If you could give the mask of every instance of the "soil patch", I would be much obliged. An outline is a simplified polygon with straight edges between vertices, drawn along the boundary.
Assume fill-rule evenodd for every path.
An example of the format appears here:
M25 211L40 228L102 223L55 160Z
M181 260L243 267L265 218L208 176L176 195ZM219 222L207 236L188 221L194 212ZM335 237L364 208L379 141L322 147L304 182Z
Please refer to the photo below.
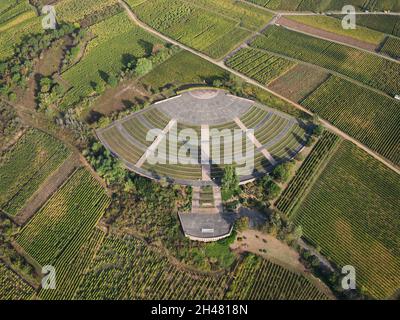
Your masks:
M277 21L277 24L306 33L312 35L334 41L340 42L348 45L375 52L376 50L376 45L342 35L335 34L335 33L319 29L309 26L303 24L299 22L288 19L284 17L280 17Z

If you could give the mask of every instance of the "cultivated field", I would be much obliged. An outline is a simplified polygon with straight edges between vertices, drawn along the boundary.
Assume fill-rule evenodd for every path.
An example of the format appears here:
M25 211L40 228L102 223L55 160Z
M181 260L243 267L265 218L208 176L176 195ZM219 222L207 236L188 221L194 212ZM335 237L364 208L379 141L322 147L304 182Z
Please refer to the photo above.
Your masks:
M336 262L339 266L352 265L356 268L358 288L375 298L386 298L392 295L398 288L400 281L400 246L399 237L400 223L398 211L398 196L400 192L400 177L382 164L349 142L343 142L313 186L293 216L296 224L302 226L304 236L315 245L320 246L323 254Z
M41 266L54 263L66 248L80 244L79 240L81 236L90 235L93 228L109 204L109 200L102 187L91 175L86 169L78 169L66 182L48 201L35 215L23 229L16 239L18 244Z
M363 26L372 29L386 34L390 34L396 36L400 36L400 16L376 15L362 15L357 17L357 25ZM343 16L339 15L335 15L334 17L339 19L343 19Z
M306 99L301 104L307 108L333 124L337 127L379 153L396 164L400 164L400 145L398 139L400 132L400 116L399 112L400 102L389 98L336 77L331 77Z
M265 52L250 48L243 48L225 62L228 66L256 80L262 84L266 85L295 66L296 66L296 63L273 55Z
M34 291L32 288L17 275L0 261L0 300L28 300L33 297Z
M342 26L342 21L333 17L323 16L288 16L284 18L296 22L298 22L307 26L333 33L347 38L355 40L354 45L357 45L358 41L364 42L368 44L373 44L372 48L376 47L383 41L385 36L384 33L379 32L365 27L359 26L355 29L344 29ZM351 40L347 42L351 44Z
M49 300L55 299L60 300L66 300L73 299L75 294L78 289L80 284L83 280L92 260L102 244L105 236L104 232L96 228L91 232L80 233L75 236L73 245L68 246L53 265L57 271L57 285L55 290L41 290L39 294L40 299Z
M252 44L253 47L280 54L332 70L359 81L393 96L400 92L400 83L397 79L397 76L400 72L400 64L363 51L346 46L323 40L296 32L288 30L282 27L272 26L266 30L263 36L259 36Z
M62 74L62 77L73 87L64 98L63 105L68 106L93 93L95 85L99 83L104 83L104 79L105 75L112 75L117 76L123 68L125 64L134 58L140 58L146 55L149 45L157 43L163 43L163 41L157 39L133 24L124 13L120 13L96 24L92 26L88 30L94 37L87 46L85 53L81 61Z
M142 78L143 83L157 89L170 85L177 85L177 86L185 84L203 84L206 79L222 78L225 74L225 71L219 67L206 61L187 51L181 51L170 58L159 66L157 66L149 73Z
M5 60L13 54L13 46L19 43L24 36L29 34L42 32L41 19L36 14L33 7L30 5L28 0L19 1L13 0L2 0L0 10L0 61Z
M292 101L299 102L307 96L317 88L328 78L329 74L318 69L301 64L298 64L293 68L269 84L268 88L278 93Z
M58 168L69 155L70 151L59 141L52 137L38 130L32 129L23 135L13 147L4 154L0 160L0 208L10 215L15 216L25 203L48 177Z
M381 48L380 52L396 59L400 59L400 38L392 37L389 36L385 42L383 47Z
M57 17L62 20L68 22L76 22L90 15L92 15L98 11L101 11L109 7L118 3L118 0L66 0L62 0L57 3L55 8L57 13Z
M330 10L340 10L346 5L351 5L355 6L357 10L382 11L387 10L396 11L400 11L400 6L399 2L388 0L336 0L318 1L310 0L246 0L273 10L292 11L311 11L318 12Z
M251 255L249 255L238 267L235 273L235 277L226 296L230 299L239 300L317 300L325 300L329 299L324 293L319 290L305 277L259 257Z
M303 196L307 193L308 189L318 174L320 168L332 153L340 140L338 136L328 131L325 131L321 137L299 169L294 177L290 182L290 183L275 204L276 208L290 217L293 212L301 201Z
M138 16L142 20L160 32L173 38L187 45L205 53L215 58L221 58L247 37L253 32L258 30L272 18L271 14L260 9L256 9L244 3L230 0L222 0L218 1L206 0L199 0L194 3L184 0L151 0L145 1L127 0L132 9Z
M220 276L205 276L180 269L170 264L166 258L152 249L140 240L128 237L122 238L114 236L108 236L104 241L101 248L92 261L78 290L75 295L75 299L194 299L223 299L224 291L228 278L224 275Z

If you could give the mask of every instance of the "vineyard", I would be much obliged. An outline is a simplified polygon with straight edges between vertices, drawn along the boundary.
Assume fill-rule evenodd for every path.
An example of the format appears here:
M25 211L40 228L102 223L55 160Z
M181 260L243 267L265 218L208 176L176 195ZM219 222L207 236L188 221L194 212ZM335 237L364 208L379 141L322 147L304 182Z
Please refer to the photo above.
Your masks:
M128 1L133 10L141 20L150 25L155 29L177 40L186 45L203 52L215 58L221 58L252 33L268 22L272 18L271 14L262 10L254 8L244 3L240 3L230 0L213 1L209 0L199 0L194 3L184 0L151 0L139 3L135 0Z
M390 37L388 37L380 51L380 52L389 56L396 59L400 59L400 38Z
M33 33L38 33L42 31L40 18L36 14L33 7L29 5L29 1L27 0L16 2L16 0L11 1L9 0L5 1L3 0L0 9L0 61L5 60L13 54L13 46L19 42L26 35Z
M168 84L180 85L187 83L204 83L204 79L222 78L225 74L224 70L217 66L187 51L181 51L160 65L155 67L153 70L142 78L142 82L147 85L149 85L154 88L161 88Z
M288 30L282 27L272 26L266 30L264 36L259 36L252 44L253 47L280 54L325 68L342 74L394 96L400 92L400 82L396 79L400 71L400 64L357 49L320 39L296 32Z
M96 255L85 275L83 281L75 295L75 299L158 299L162 300L177 299L222 299L228 278L226 275L218 276L205 276L180 269L170 264L168 260L140 240L126 236L122 238L110 235L105 239L100 250Z
M256 80L261 83L266 85L295 66L297 64L290 61L273 55L268 53L250 48L243 48L232 57L227 60L226 64L230 67Z
M304 236L315 245L321 246L321 253L330 258L340 266L352 265L356 268L358 288L367 294L375 298L386 298L392 295L398 288L400 281L400 244L398 236L400 228L400 222L398 218L398 196L400 192L400 177L381 163L349 142L343 142L327 164L325 169L314 184L310 191L293 216L296 224L302 226Z
M269 84L268 88L276 92L293 101L298 102L302 100L321 85L328 77L330 75L313 67L311 67L301 64L297 64L296 66Z
M365 27L359 26L355 29L343 29L342 25L342 21L333 17L325 16L287 16L288 19L319 29L358 40L378 46L384 39L385 35L382 33Z
M310 11L319 12L331 10L341 10L346 5L351 5L355 6L357 10L382 11L387 10L396 11L400 11L400 5L397 1L377 0L328 0L324 1L304 0L246 0L248 1L273 10L292 11Z
M321 137L298 171L297 171L295 176L275 204L276 208L290 217L299 202L300 202L315 178L318 174L319 169L332 153L336 146L340 140L338 136L328 131L325 131Z
M389 15L379 15L373 14L375 15L362 15L357 17L357 25L363 26L372 29L386 34L390 34L396 36L400 36L400 17L393 15L387 16ZM339 19L343 19L343 15L335 15L334 17Z
M94 35L94 38L89 44L81 61L61 75L73 88L65 95L63 106L69 106L77 102L82 98L88 96L93 93L95 84L104 83L104 75L112 75L117 76L124 67L126 57L133 57L140 58L146 55L148 45L163 42L152 36L133 24L124 13L120 13L96 24L89 28L89 32Z
M34 290L17 275L0 261L0 300L28 300L32 298L34 294Z
M331 77L306 99L301 104L314 113L327 120L337 127L396 164L400 164L400 146L398 139L400 132L400 115L398 111L400 106L400 102L389 98L336 77Z
M69 22L77 22L86 17L98 11L104 10L106 8L118 3L118 0L84 0L86 1L78 0L64 0L58 2L55 7L57 14L58 18L64 21Z
M109 204L109 199L106 195L102 187L91 175L86 169L78 169L70 178L48 201L35 215L23 229L16 239L18 244L36 261L41 265L51 264L54 263L67 247L76 245L76 241L82 236L89 235L97 222Z
M237 268L234 279L227 294L227 298L237 300L326 300L330 298L327 295L315 287L310 280L303 276L293 272L269 261L253 255L249 255L245 259Z
M72 299L76 291L77 291L94 256L99 249L104 239L105 233L96 228L90 233L78 234L74 239L74 245L69 245L53 265L57 271L57 285L55 290L40 290L39 295L40 299L47 300L57 299L58 300L65 300Z
M54 138L38 130L31 129L21 137L18 141L0 160L0 205L1 209L11 215L16 215L26 202L40 186L63 162L69 156L70 151L60 142Z

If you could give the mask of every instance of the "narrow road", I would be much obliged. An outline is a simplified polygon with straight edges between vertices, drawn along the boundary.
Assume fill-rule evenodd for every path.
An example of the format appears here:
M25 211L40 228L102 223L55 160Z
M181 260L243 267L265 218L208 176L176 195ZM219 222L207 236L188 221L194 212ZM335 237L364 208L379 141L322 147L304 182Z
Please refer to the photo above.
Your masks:
M230 68L225 65L223 61L217 61L204 54L193 49L179 42L174 40L155 30L146 24L139 20L127 4L123 0L119 0L119 2L123 7L132 21L140 27L152 34L153 34L162 39L196 55L210 62L242 79L248 83L258 87L283 100L289 103L298 109L312 116L315 115L314 114L299 104L290 100L283 96L269 89L260 83ZM334 126L327 121L320 118L320 122L329 130L346 140L350 141L397 173L400 174L400 169L395 166L360 142L351 137Z

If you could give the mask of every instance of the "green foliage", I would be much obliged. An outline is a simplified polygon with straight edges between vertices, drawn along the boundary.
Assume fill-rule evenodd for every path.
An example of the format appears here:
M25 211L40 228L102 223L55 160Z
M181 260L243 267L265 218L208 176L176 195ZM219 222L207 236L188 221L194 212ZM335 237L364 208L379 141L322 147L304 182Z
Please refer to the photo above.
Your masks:
M285 162L285 163L277 165L273 170L271 173L272 177L278 181L281 182L286 182L289 178L290 177L293 166L293 163L289 162ZM275 186L274 189L276 189Z
M135 70L135 71L138 76L142 76L148 73L149 72L153 69L153 64L151 60L147 58L140 58L137 62L137 64Z
M139 58L147 56L147 51L148 43L152 44L163 42L156 38L131 22L125 13L120 13L89 27L88 31L95 36L88 44L83 58L77 63L64 72L62 76L72 87L67 93L64 98L61 107L66 108L70 107L76 104L93 93L93 84L103 82L102 75L98 72L101 70L108 75L114 75L119 77L122 71L126 71L128 63L134 63Z
M240 191L239 184L239 178L237 175L236 170L234 166L225 166L223 176L221 182L221 187L222 197L223 201L228 201Z
M81 236L89 235L109 204L109 199L101 185L91 175L86 169L78 169L67 181L50 199L46 204L25 226L17 237L16 240L21 247L36 261L41 265L53 264L61 253L69 246L73 246L75 241Z
M385 42L383 47L381 48L380 52L389 56L393 58L398 59L400 58L400 39L398 38L392 37L388 37Z
M397 76L400 72L400 64L364 51L343 45L324 40L286 29L282 27L273 26L265 31L264 35L258 36L251 46L257 48L280 54L332 70L359 81L370 86L383 91L392 96L400 92L400 83L397 79Z
M398 197L400 185L400 178L397 174L377 160L348 141L342 143L304 199L293 216L296 225L301 225L305 236L311 243L320 245L322 254L331 258L338 266L353 265L358 271L357 281L359 287L363 286L368 295L377 298L386 298L394 293L397 289L399 281L400 256L397 235L400 228L400 224L398 218Z
M272 17L270 13L252 7L244 3L239 3L232 0L223 0L217 1L203 0L199 0L194 4L181 0L162 0L146 1L138 3L136 0L127 0L128 3L139 18L157 30L185 44L216 58L222 57L234 48L237 44L241 42L253 31L258 30L261 26L266 24Z
M294 67L296 63L252 48L244 48L240 50L226 61L227 65L237 71L256 80L260 83L264 85L268 84L290 69Z
M0 300L27 300L33 297L35 291L24 281L16 274L1 262L0 263Z
M300 274L291 271L254 255L248 255L236 271L235 277L227 295L228 299L239 300L302 300L325 300L329 298L321 291L307 278ZM257 287L257 290L252 289Z
M66 147L57 140L50 136L42 132L33 129L24 134L13 147L4 155L0 162L0 208L14 217L27 201L39 187L62 163L68 156L70 152Z
M398 165L400 161L400 154L397 149L395 141L400 129L400 114L398 111L400 107L400 102L349 82L337 77L331 77L306 99L302 103L303 106L327 120L340 129Z
M289 217L290 217L294 209L305 194L313 179L313 176L317 174L320 167L332 153L332 152L340 141L339 137L325 130L322 136L306 159L301 166L287 188L284 191L281 196L275 204L278 210L284 213Z

